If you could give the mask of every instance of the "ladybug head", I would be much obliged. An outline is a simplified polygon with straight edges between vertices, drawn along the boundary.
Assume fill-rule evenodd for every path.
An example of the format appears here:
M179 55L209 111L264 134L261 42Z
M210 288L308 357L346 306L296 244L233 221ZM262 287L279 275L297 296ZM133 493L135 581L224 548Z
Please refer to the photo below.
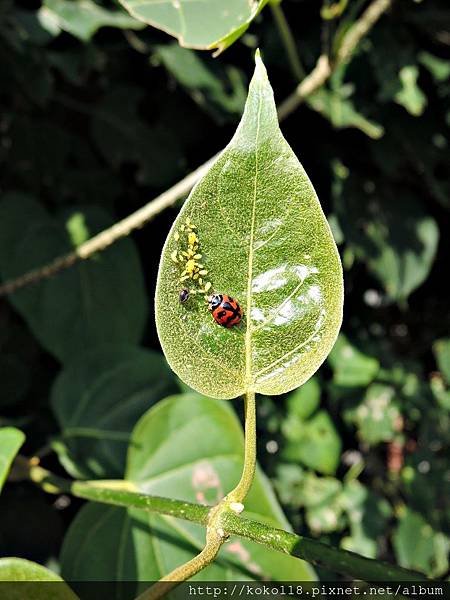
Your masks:
M214 294L208 297L209 310L212 311L216 309L221 303L223 298L222 295L218 294Z
M187 303L186 302L189 300L190 294L188 289L184 288L185 289L180 290L179 295L179 300L181 304Z

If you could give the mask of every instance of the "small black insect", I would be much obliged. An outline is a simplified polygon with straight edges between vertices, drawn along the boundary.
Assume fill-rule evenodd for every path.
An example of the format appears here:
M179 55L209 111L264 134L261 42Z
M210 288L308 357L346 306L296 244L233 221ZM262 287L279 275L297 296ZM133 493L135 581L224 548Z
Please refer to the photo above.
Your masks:
M183 288L179 293L179 300L181 304L184 304L189 300L190 294L189 290L185 288Z

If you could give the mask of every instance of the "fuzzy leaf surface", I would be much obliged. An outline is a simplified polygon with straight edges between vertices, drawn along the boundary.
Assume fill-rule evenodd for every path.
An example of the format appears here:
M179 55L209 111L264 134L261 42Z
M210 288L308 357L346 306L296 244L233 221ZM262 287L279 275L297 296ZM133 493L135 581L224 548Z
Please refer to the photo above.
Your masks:
M335 243L311 182L279 129L273 93L262 61L257 57L256 70L251 84L243 118L233 139L190 195L174 224L163 249L156 291L156 321L161 344L171 367L185 383L203 394L218 398L233 398L251 389L262 394L282 394L299 386L314 373L326 357L335 341L342 320L343 286L341 266ZM179 302L179 288L196 284L192 279L180 284L181 265L173 262L171 254L185 250L185 236L175 237L187 217L195 224L203 263L214 292L228 294L239 301L244 313L243 322L229 329L220 326L213 320L201 295L197 294L184 305Z

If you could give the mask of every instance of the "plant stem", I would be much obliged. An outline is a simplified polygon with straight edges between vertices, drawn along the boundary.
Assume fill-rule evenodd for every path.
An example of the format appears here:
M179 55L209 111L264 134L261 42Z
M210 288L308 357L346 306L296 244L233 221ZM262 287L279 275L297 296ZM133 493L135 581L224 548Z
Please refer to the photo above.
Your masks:
M173 205L178 200L187 195L195 184L208 170L219 154L217 154L172 187L129 216L103 231L78 247L76 251L58 258L44 266L24 274L15 279L0 285L0 297L11 294L28 285L52 276L61 271L72 266L81 260L87 259L95 253L103 250L121 238L130 234L133 230L141 227L166 208ZM331 65L327 55L321 55L314 68L301 82L293 92L279 105L278 113L280 121L287 117L311 94L321 87L328 79L335 69L343 62L348 61L361 40L366 35L381 16L390 6L392 0L374 0L347 33L343 37L335 59Z
M57 476L45 469L24 457L20 455L16 457L10 478L14 481L29 479L48 493L55 494L67 493L79 498L105 504L126 507L131 507L179 518L204 525L207 525L210 507L177 500L144 494L138 491L132 483L124 480L72 481Z
M222 544L226 541L227 537L222 526L223 515L233 510L233 504L240 505L245 499L252 485L256 469L256 400L254 391L247 391L244 398L245 404L245 424L244 463L241 477L235 488L217 505L210 510L207 526L206 543L202 551L192 559L174 570L165 576L143 593L135 600L158 600L180 583L189 579L209 565L216 557ZM244 506L236 508L239 512Z
M165 595L180 583L189 579L209 565L216 557L225 539L219 535L216 529L208 529L206 543L202 551L192 559L174 570L170 573L162 578L147 590L142 593L136 600L157 600Z
M299 57L296 42L288 21L282 8L280 2L271 2L270 5L277 28L288 58L293 75L297 81L301 81L305 76L305 72Z
M256 439L256 404L255 393L252 391L248 391L245 396L245 429L244 464L242 474L239 482L235 488L227 496L228 502L242 503L245 499L250 489L253 482L256 469L257 448Z
M354 579L365 581L413 581L424 580L426 576L382 561L366 558L352 552L332 547L312 539L274 528L265 524L240 517L230 511L222 515L221 525L228 534L235 534L286 554L305 560L311 564L320 566L337 573L344 574Z
M216 530L224 529L222 533L242 537L283 553L291 555L354 579L386 581L403 580L423 580L426 576L387 563L362 557L354 553L334 548L315 540L275 528L259 522L243 518L230 510L221 511L219 518L213 514L218 507L213 508L173 499L151 496L138 492L130 482L122 481L102 481L90 482L72 481L58 477L20 455L15 461L11 479L16 480L27 478L46 491L53 494L68 493L80 498L111 505L136 508L186 520L206 526L212 517L215 523Z

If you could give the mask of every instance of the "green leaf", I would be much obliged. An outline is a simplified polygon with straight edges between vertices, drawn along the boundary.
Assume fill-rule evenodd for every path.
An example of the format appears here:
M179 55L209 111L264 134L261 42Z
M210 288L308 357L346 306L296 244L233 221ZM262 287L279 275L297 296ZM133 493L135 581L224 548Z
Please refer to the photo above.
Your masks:
M240 476L243 452L243 437L240 423L227 403L202 397L196 394L185 394L168 398L149 410L136 425L129 448L126 478L138 491L206 504L214 504L233 488ZM68 580L100 579L114 581L128 580L155 581L163 574L193 557L204 545L204 528L196 524L133 509L107 508L90 503L78 513L65 539L62 554L62 572ZM196 576L196 580L215 581L266 577L270 580L311 579L314 573L308 565L247 541L232 539L222 550L217 561ZM245 515L284 528L289 527L264 475L259 470L245 505ZM118 585L117 598L121 597Z
M369 386L361 403L353 412L353 419L358 428L358 435L365 441L370 444L376 444L380 442L392 440L395 436L401 418L401 414L396 399L396 393L392 386L376 383Z
M163 249L157 283L156 300L156 323L161 344L170 365L180 378L197 391L218 398L233 398L251 388L258 393L271 395L284 393L302 385L318 368L334 344L342 319L343 286L341 266L336 246L314 190L305 172L280 132L273 95L262 61L258 57L243 118L233 139L190 195L174 224ZM207 278L216 292L228 294L237 299L245 314L240 326L227 329L214 322L201 295L196 295L186 304L179 304L179 289L184 286L193 287L195 280L179 283L183 266L174 263L171 255L187 248L185 231L178 241L175 236L188 217L195 224Z
M330 90L323 88L315 92L307 98L307 104L312 108L330 120L333 126L338 129L350 127L358 129L373 139L379 139L384 133L384 128L380 125L370 120L356 110L353 102L343 93L346 86L342 86L337 90Z
M157 187L168 185L176 174L182 172L180 168L184 161L184 154L179 132L175 133L161 117L161 111L157 121L151 124L142 118L140 108L144 100L144 95L142 90L135 86L117 85L97 102L92 113L93 118L91 122L93 140L106 161L118 170L124 164L136 163L138 167L138 172L136 176L140 183ZM170 123L173 127L177 125Z
M11 427L0 428L0 493L8 475L12 463L14 459L25 439L25 435L18 429Z
M0 558L0 585L2 593L2 597L11 600L22 600L25 598L28 600L76 600L78 598L59 576L41 565L21 558L10 557ZM50 582L46 586L43 582ZM10 586L5 582L11 582ZM15 584L12 582L21 582ZM55 582L59 582L56 586Z
M396 93L394 97L396 102L404 107L411 115L416 116L422 115L427 103L427 98L419 87L417 83L419 72L418 67L414 65L409 65L402 68L399 73L399 78L402 86L401 90Z
M216 54L222 52L244 33L252 21L262 9L268 0L230 0L224 5L222 0L178 0L174 2L170 0L119 0L125 9L137 19L149 25L156 27L177 38L180 45L188 48L203 49L217 49Z
M62 463L72 476L82 478L110 478L123 476L127 449L133 427L148 408L177 389L174 378L164 359L159 353L128 346L108 346L88 352L69 363L56 380L52 392L52 406L62 430L62 439L54 444Z
M222 122L226 114L232 115L241 114L245 103L246 91L240 71L229 65L224 72L220 72L216 65L211 65L205 61L205 58L199 56L196 52L181 47L174 41L172 44L156 46L156 56L173 76L186 90L194 101L206 111L211 113L218 122Z
M286 401L289 415L295 415L302 420L306 419L314 413L320 404L320 400L321 390L319 381L317 377L313 377L300 387L289 394Z
M426 280L435 259L439 237L439 230L435 219L427 213L419 198L403 187L387 189L382 183L375 185L372 181L366 182L357 177L348 177L336 199L336 212L347 243L359 259L364 261L383 286L390 299L397 301L403 301Z
M355 346L341 333L328 359L333 370L333 382L337 385L344 387L364 387L374 380L379 370L380 366L377 359L364 353Z
M316 533L324 533L340 530L344 527L345 521L343 516L344 506L342 498L342 483L336 479L329 477L318 477L313 473L309 473L304 477L303 486L301 492L301 504L306 507L306 521L311 530Z
M443 575L448 570L448 555L450 548L449 538L440 532L436 532L423 518L420 514L406 508L401 516L399 524L393 536L393 544L397 560L401 566L420 571L432 577Z
M425 51L423 51L418 54L418 59L422 65L424 65L432 75L435 80L440 83L446 82L450 76L450 61L440 58L429 53Z
M433 345L433 350L438 367L442 375L446 382L450 385L450 338L447 338L436 341Z
M344 505L350 524L350 531L351 535L342 539L340 546L347 550L359 553L370 558L377 558L378 539L385 533L387 521L392 515L392 509L386 500L372 492L358 481L353 480L345 483L343 491L343 499Z
M107 26L124 29L141 29L145 26L135 19L131 17L123 10L118 10L110 11L97 4L91 0L44 0L43 4L38 13L40 21L45 25L47 30L51 29L55 33L59 30L65 31L73 35L84 42L89 41L99 28Z
M145 326L147 314L147 299L137 253L131 239L124 239L99 254L81 262L53 278L43 280L37 284L21 290L11 296L11 302L25 319L35 335L44 347L62 361L81 354L88 348L104 343L134 343L139 341ZM74 250L73 244L76 226L76 236L89 237L111 225L111 219L99 208L83 208L52 218L38 203L28 196L12 193L4 197L0 204L0 270L4 279L13 279L32 269L41 267L56 258ZM77 224L72 220L77 214Z
M325 474L334 474L338 465L342 446L339 435L328 413L322 410L304 422L293 419L287 421L283 429L287 442L282 452L282 456L286 461L300 462L309 467Z

